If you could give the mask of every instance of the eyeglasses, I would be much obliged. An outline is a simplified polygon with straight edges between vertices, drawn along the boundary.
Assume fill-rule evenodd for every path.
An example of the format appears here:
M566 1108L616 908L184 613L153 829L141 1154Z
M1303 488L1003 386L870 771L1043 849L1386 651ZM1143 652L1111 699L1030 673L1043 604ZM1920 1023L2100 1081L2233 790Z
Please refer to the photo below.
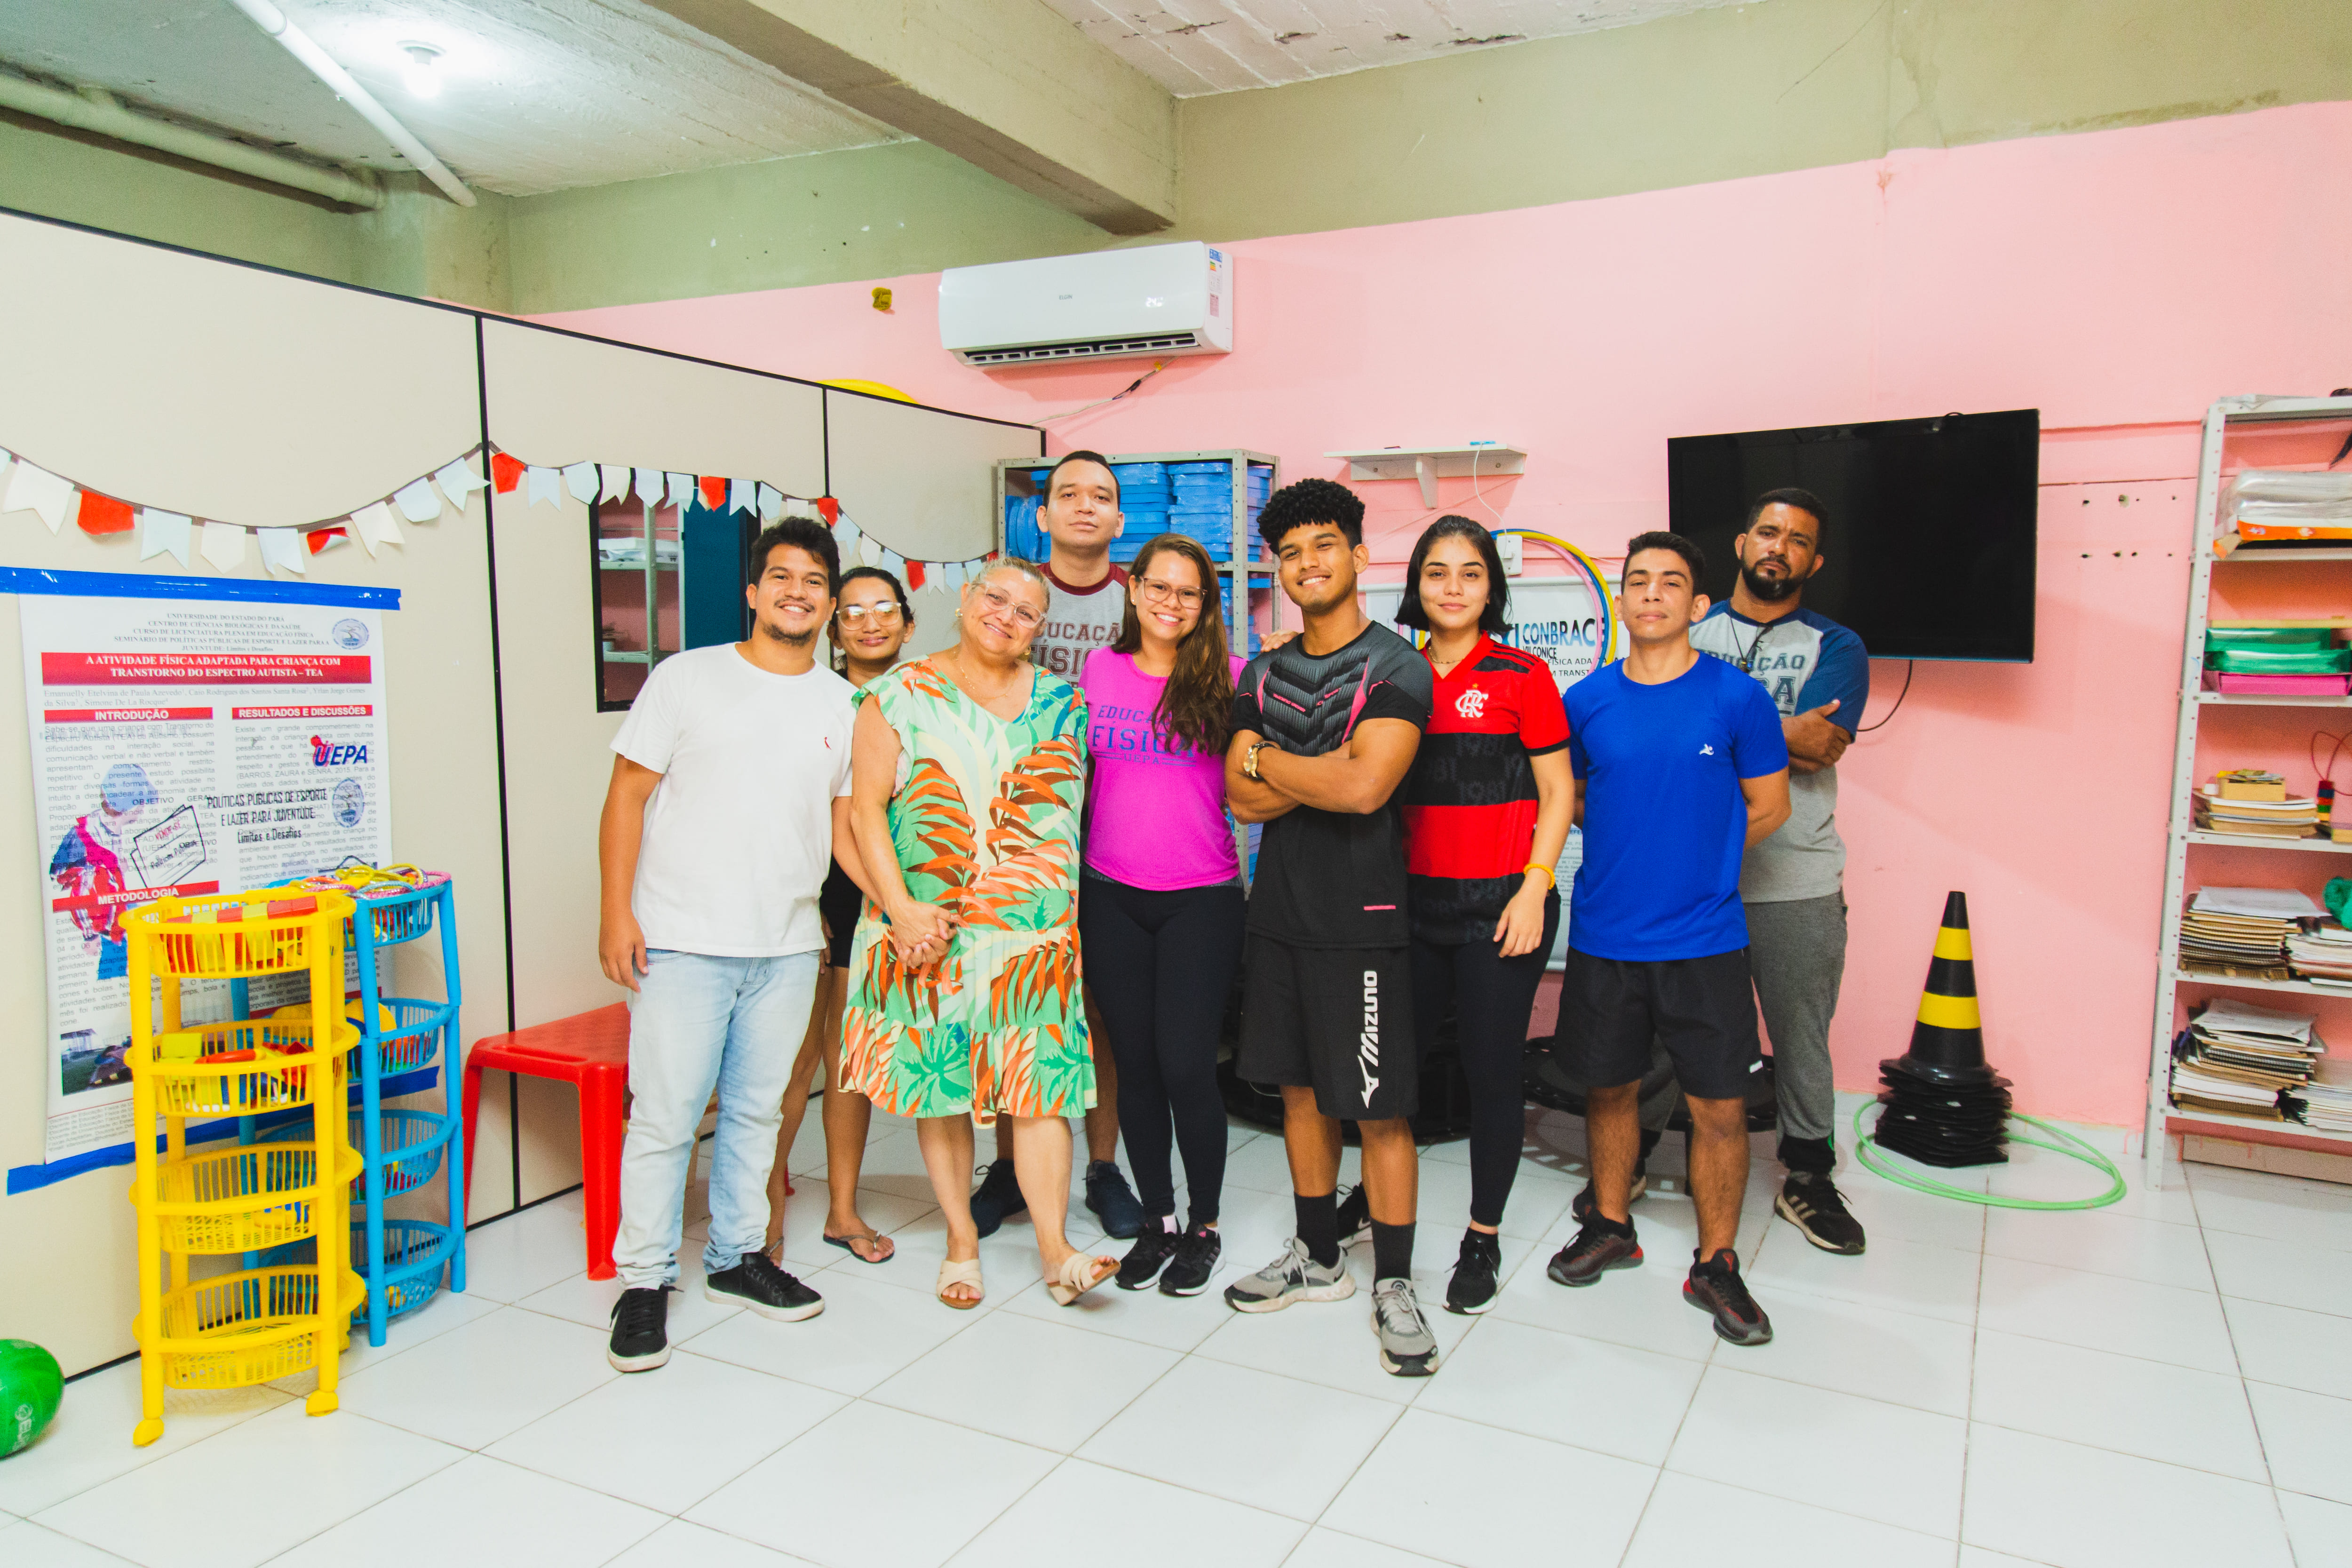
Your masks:
M979 590L979 596L984 607L984 613L992 614L1010 611L1013 620L1023 627L1034 630L1042 622L1041 613L1026 605L1017 602L1003 591L992 587L983 587Z
M869 622L878 626L888 626L898 625L902 617L902 607L894 603L870 605L845 606L838 611L838 616L845 626L854 629L862 627Z
M1198 607L1203 601L1202 590L1193 587L1178 588L1161 581L1141 578L1135 584L1139 598L1143 603L1155 605L1166 603L1172 597L1181 607L1190 609Z

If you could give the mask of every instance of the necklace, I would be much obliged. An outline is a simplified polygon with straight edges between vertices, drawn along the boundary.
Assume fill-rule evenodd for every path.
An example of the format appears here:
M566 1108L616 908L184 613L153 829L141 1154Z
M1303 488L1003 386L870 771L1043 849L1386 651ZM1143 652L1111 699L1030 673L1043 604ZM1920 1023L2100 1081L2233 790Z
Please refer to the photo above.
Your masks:
M974 701L984 707L1002 700L1010 694L1018 677L1017 668L1013 677L1008 679L993 692L983 695L955 653L950 652L943 656L952 666L958 683Z
M1436 674L1442 678L1448 676L1475 651L1479 644L1475 639L1461 656L1453 659L1441 661L1434 651L1434 640L1424 650L1425 656Z
M1738 661L1737 668L1744 674L1752 673L1753 664L1763 640L1781 621L1776 620L1759 624L1745 652ZM1737 643L1735 632L1735 647Z

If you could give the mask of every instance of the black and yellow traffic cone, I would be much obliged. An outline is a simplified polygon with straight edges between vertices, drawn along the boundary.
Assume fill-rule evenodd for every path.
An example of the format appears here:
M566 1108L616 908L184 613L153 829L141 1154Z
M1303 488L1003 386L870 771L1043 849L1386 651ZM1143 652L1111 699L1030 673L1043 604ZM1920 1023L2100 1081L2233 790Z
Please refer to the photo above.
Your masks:
M1874 1137L1881 1145L1942 1167L2003 1163L2010 1081L1995 1073L1986 1060L1964 894L1954 890L1948 896L1906 1055L1881 1062L1885 1110Z

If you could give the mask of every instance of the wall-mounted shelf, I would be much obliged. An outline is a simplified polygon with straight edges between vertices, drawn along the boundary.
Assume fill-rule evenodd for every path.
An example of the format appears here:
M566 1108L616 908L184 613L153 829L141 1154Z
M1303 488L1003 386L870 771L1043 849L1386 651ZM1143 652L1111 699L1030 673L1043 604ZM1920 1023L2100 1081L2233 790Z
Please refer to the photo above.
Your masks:
M2238 848L2273 849L2309 852L2352 852L2352 843L2340 843L2326 838L2309 838L2294 839L2250 835L2238 835L2205 832L2191 830L2185 836L2188 843Z
M1398 447L1325 452L1324 457L1349 460L1350 480L1417 479L1424 507L1436 507L1436 480L1441 478L1482 478L1523 474L1527 452L1496 442L1475 442L1446 446Z

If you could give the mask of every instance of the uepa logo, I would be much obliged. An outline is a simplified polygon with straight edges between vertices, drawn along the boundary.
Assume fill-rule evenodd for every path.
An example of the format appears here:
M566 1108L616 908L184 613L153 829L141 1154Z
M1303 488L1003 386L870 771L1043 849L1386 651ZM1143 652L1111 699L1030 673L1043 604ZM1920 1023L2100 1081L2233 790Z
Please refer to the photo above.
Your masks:
M332 743L314 734L310 740L314 765L320 767L362 763L367 761L368 749L365 744L352 744Z

